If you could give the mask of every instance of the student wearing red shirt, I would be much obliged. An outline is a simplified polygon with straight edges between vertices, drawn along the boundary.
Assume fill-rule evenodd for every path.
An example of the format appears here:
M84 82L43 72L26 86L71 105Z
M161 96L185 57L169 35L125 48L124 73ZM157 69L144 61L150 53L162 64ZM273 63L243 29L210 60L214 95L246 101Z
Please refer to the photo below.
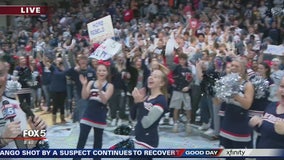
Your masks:
M131 8L130 9L128 5L125 11L124 10L123 16L124 22L130 22L134 17L134 13L132 9Z

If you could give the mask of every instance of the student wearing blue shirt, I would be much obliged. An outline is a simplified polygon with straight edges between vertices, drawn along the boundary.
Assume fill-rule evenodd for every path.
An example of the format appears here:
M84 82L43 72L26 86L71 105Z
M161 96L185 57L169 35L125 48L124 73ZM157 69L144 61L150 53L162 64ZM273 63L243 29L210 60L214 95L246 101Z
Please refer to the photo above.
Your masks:
M56 62L55 60L55 65L52 65L50 68L52 75L51 77L50 90L52 94L53 103L52 120L53 124L56 124L56 114L58 109L60 109L60 115L61 123L65 123L66 122L64 116L65 118L64 111L65 111L64 106L66 95L66 72L65 68L63 64L63 61L61 57L57 57Z
M135 87L132 93L135 103L130 110L131 118L137 120L137 123L135 127L135 148L147 148L149 149L158 147L159 141L158 127L160 119L164 114L167 109L166 91L167 91L167 75L160 70L154 70L148 78L147 86L150 91L150 95L145 97L144 91L139 90ZM139 160L146 160L144 159L139 157ZM152 158L145 158L150 159Z

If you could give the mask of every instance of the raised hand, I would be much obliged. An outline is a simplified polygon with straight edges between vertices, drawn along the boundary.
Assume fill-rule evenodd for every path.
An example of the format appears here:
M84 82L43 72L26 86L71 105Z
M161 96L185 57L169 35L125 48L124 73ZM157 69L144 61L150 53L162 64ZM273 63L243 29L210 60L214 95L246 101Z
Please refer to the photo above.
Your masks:
M258 126L256 127L260 127L262 123L262 121L263 121L261 117L257 116L254 116L250 119L249 124L250 126L254 127Z
M83 86L86 85L87 85L88 81L86 77L82 75L79 76L80 81Z
M145 89L143 88L139 90L136 88L134 88L133 92L132 90L132 95L134 99L135 104L136 103L139 103L144 101L145 93Z

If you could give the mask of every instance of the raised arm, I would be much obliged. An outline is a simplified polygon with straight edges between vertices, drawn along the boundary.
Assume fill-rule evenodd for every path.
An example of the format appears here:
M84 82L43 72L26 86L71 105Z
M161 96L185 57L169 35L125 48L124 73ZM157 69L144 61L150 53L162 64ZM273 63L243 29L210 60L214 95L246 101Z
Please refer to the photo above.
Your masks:
M245 92L243 97L239 95L234 96L234 100L235 100L241 104L242 107L243 105L243 108L247 110L251 107L254 97L254 91L253 86L251 82L247 82L245 86Z
M202 62L200 61L199 60L196 64L196 69L197 77L199 80L200 81L204 80L203 79L202 65Z
M88 99L90 94L91 85L93 85L94 81L89 81L88 83L87 77L86 77L82 75L79 76L81 77L79 77L82 84L82 90L81 95L83 99Z

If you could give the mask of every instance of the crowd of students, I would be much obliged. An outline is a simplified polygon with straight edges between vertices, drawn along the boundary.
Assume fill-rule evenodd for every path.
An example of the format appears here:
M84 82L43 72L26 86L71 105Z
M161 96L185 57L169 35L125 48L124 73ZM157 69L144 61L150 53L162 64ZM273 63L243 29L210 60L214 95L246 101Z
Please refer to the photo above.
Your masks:
M196 0L172 1L126 1L82 1L63 6L53 4L52 13L47 16L33 17L15 17L15 23L5 32L1 32L1 54L9 63L11 78L17 77L22 89L17 92L20 103L25 102L36 108L41 105L46 106L46 112L52 111L52 121L56 124L56 113L60 108L61 122L65 124L65 110L72 116L73 122L81 121L81 131L78 149L84 146L87 134L91 127L95 127L96 138L101 142L95 142L94 147L101 147L102 130L106 124L106 116L110 117L111 121L109 125L116 126L122 123L123 119L129 119L126 110L130 110L131 118L137 118L138 122L136 127L137 141L152 147L157 147L157 134L154 130L168 118L169 124L173 126L173 132L181 132L180 113L184 113L186 118L185 124L186 132L191 133L192 124L201 123L198 129L206 134L220 139L220 144L226 148L245 148L253 147L252 140L253 127L258 129L263 136L259 138L259 148L271 143L270 147L277 143L277 147L283 148L283 144L278 144L283 138L283 133L279 126L283 126L282 94L284 70L280 70L282 63L280 57L266 60L263 52L268 44L283 45L284 23L284 15L270 12L272 8L283 8L283 0L233 1L229 0L217 1ZM114 39L124 45L122 51L107 62L94 59L87 58L100 44L89 44L87 28L87 23L110 14L113 21L115 35ZM222 102L216 98L214 90L214 82L229 73L236 73L240 75L243 87L239 94L228 101ZM262 99L254 98L255 88L250 81L255 76L260 76L269 81L270 88ZM151 94L145 99L141 100L142 90ZM148 141L147 136L139 134L151 134L152 139ZM94 102L99 108L90 108ZM101 114L92 116L94 110ZM201 119L197 122L196 115L200 115ZM163 91L167 83L167 94ZM264 119L254 116L264 115ZM168 116L163 116L165 112L169 112ZM272 132L276 136L272 136L267 131ZM169 80L164 80L164 73ZM269 143L263 141L264 136L266 141L269 139ZM144 100L144 110L141 103ZM132 107L137 108L137 113Z

